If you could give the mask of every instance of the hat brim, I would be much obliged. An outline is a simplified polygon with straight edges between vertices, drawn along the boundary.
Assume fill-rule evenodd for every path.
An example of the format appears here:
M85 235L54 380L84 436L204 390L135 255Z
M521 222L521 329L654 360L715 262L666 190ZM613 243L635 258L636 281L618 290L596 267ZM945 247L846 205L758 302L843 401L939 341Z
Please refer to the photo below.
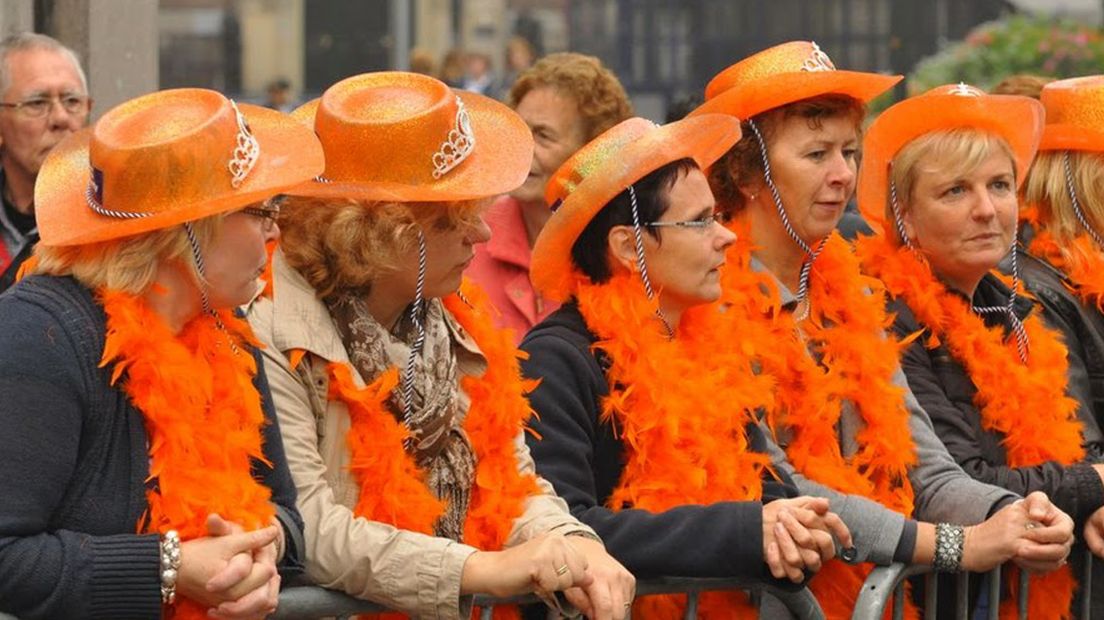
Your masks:
M1039 147L1039 151L1051 151L1062 150L1096 152L1104 152L1104 132L1091 128L1070 124L1046 124Z
M892 88L904 77L899 75L890 76L873 73L832 70L834 71L784 73L764 77L748 84L730 88L713 97L691 112L690 116L711 113L724 113L745 120L767 111L802 100L826 94L840 94L852 97L864 103L868 102Z
M877 233L884 232L890 168L893 159L902 148L914 139L931 132L963 128L995 134L1004 139L1013 152L1018 186L1022 184L1040 142L1045 114L1042 104L1033 99L1019 96L991 95L977 97L950 95L923 95L904 100L881 113L868 129L864 138L863 153L858 182L858 205L863 217Z
M522 118L507 106L493 99L478 94L453 89L463 102L469 114L475 146L470 155L460 164L431 185L381 181L369 183L354 183L331 180L313 180L302 184L288 192L293 195L322 198L347 198L380 201L409 202L448 202L497 196L514 190L526 180L532 164L533 148L530 130ZM313 127L319 102L316 98L292 112L293 117ZM410 156L403 153L395 153L395 157ZM432 165L427 158L426 167Z
M535 288L548 298L559 301L567 299L574 291L574 285L578 278L572 260L572 248L583 231L598 212L630 185L665 165L686 158L693 159L703 171L728 151L741 137L739 122L729 116L712 114L686 119L656 128L625 146L619 153L606 159L601 167L588 173L587 177L570 193L542 229L534 245L530 267L530 276Z
M72 246L106 241L148 232L238 209L286 191L322 172L324 160L320 143L293 119L282 113L255 105L238 104L260 146L260 153L254 167L237 190L231 189L227 172L227 192L212 199L166 206L162 211L144 218L115 218L99 214L89 207L86 193L90 177L89 149L93 128L86 128L68 137L56 146L47 157L37 178L35 189L35 210L42 244L49 246ZM165 169L165 179L148 179L151 185L170 182L176 171Z

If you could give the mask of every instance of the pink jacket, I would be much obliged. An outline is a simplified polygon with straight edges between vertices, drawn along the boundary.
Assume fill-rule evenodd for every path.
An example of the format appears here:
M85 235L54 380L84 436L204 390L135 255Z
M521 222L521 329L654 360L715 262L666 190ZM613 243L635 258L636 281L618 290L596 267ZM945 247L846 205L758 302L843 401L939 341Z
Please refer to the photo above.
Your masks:
M543 298L535 291L529 278L531 250L520 204L511 196L502 196L487 209L485 219L492 232L491 240L476 247L474 260L464 274L479 285L488 295L498 313L495 322L498 327L513 330L516 343L520 342L527 331L557 309L559 304Z

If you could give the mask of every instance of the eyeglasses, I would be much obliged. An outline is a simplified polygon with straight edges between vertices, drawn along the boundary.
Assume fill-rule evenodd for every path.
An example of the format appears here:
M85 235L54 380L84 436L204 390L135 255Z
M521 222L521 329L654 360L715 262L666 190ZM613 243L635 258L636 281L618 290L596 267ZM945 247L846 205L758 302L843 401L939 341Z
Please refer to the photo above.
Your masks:
M241 210L242 212L262 219L262 232L267 233L272 231L276 224L276 221L280 213L280 203L276 200L267 200L258 207L252 206L246 207Z
M723 213L718 211L697 219L667 222L659 221L644 223L643 226L651 228L668 227L676 227L680 228L704 230L709 228L715 223L723 223L725 218Z
M63 109L70 115L86 115L89 111L90 98L82 95L66 94L65 95L46 97L33 97L17 103L0 102L0 107L11 108L29 118L40 118L46 116L52 108L54 101L58 101Z

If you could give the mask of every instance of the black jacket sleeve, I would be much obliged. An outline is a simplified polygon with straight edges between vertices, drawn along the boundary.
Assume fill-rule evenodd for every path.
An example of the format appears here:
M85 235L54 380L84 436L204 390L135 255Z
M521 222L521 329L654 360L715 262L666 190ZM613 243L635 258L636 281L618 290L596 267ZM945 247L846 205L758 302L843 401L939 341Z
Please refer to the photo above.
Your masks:
M1104 502L1104 485L1091 465L1081 463L1066 467L1052 461L1031 467L1010 467L1007 463L1001 437L982 428L980 414L973 402L976 389L962 366L950 356L945 347L927 348L923 336L912 343L903 355L902 364L910 388L925 411L929 414L936 432L952 456L968 474L978 480L1007 489L1022 496L1035 491L1044 491L1057 506L1080 523ZM897 306L896 332L903 337L916 332L921 328L906 307Z
M296 507L296 491L288 466L276 414L259 349L252 351L258 368L254 383L261 397L265 418L262 436L264 455L269 464L254 459L251 473L272 491L272 501L277 509L277 517L285 533L285 553L278 566L281 576L285 580L301 576L304 570L304 554L303 521Z
M541 380L530 399L537 416L531 425L541 438L527 437L539 474L550 482L569 505L573 515L592 527L602 537L609 552L639 578L667 575L699 577L762 577L765 573L762 552L762 504L758 502L724 502L706 506L688 505L657 513L629 508L615 512L605 507L604 500L619 477L623 465L611 439L613 431L599 420L599 401L608 390L601 369L593 355L565 339L548 333L530 335L521 347L530 355L522 364L523 375Z
M0 473L0 597L0 610L26 620L37 618L160 618L159 541L157 535L90 533L58 529L54 524L56 517L72 507L64 506L63 497L77 470L83 427L89 411L90 377L96 365L81 358L80 349L62 321L9 291L0 298Z

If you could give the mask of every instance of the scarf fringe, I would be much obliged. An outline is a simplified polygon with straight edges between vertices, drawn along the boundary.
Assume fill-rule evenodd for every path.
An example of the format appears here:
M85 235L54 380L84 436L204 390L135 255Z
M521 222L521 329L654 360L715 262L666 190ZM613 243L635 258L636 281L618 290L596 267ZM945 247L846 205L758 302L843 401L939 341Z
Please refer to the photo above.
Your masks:
M893 320L884 310L881 284L861 274L859 264L846 242L833 232L813 267L810 279L810 317L799 325L782 306L779 290L771 274L751 269L751 234L745 221L730 224L739 239L728 251L728 261L722 273L723 302L728 319L722 339L746 348L748 334L760 334L754 351L763 373L777 380L776 406L768 412L771 429L785 428L793 436L785 452L796 469L806 477L844 493L864 496L906 516L912 516L914 493L907 473L917 460L902 388L893 383L902 346L886 332ZM851 565L832 559L809 583L829 619L849 618L871 564ZM838 428L844 401L850 401L864 424L856 437L858 452L846 459L841 452ZM909 603L906 617L917 617L917 610ZM810 347L821 357L819 363L810 353Z
M144 418L149 437L150 481L156 479L156 486L147 490L148 511L138 527L154 534L176 529L184 541L207 536L206 517L214 512L248 530L267 526L275 515L270 490L251 477L252 458L267 463L263 455L261 428L265 422L260 395L253 384L257 368L248 347L255 346L248 325L228 312L218 314L227 331L220 330L214 317L200 316L189 322L179 334L174 334L141 298L117 291L101 290L96 294L107 316L106 337L100 367L112 366L111 383L118 383ZM206 609L182 597L172 609L176 619L207 618Z
M975 400L984 429L1001 435L1010 467L1029 467L1051 460L1069 466L1084 459L1081 426L1076 414L1077 402L1066 395L1068 363L1067 351L1058 334L1046 327L1036 311L1024 321L1031 346L1027 364L1021 362L1014 342L1007 342L1001 327L988 327L961 297L952 293L936 278L929 265L910 249L894 247L882 238L870 237L857 242L856 247L868 272L882 280L891 294L902 299L931 336L926 343L930 349L945 343L953 358L962 365L977 389ZM1031 575L1030 618L1068 618L1076 580L1068 566L1044 575ZM1001 605L1001 617L1016 618L1014 597ZM1018 584L1018 570L1010 569L1010 584Z
M472 401L463 423L473 447L477 462L470 507L465 521L463 542L482 550L502 550L529 497L541 493L534 475L520 473L514 440L533 414L525 396L536 384L521 378L519 360L521 355L507 332L496 329L490 322L486 294L465 280L460 292L473 304L469 307L457 294L445 298L444 305L476 341L488 364L483 375L462 377L461 386ZM390 410L387 403L398 382L398 369L390 369L363 388L357 386L349 364L329 363L330 398L347 404L352 425L346 439L352 457L351 469L362 490L354 513L361 517L391 524L402 529L433 535L435 521L444 513L444 503L433 495L425 483L425 476L403 446L409 432ZM516 608L495 607L495 618L517 618Z

